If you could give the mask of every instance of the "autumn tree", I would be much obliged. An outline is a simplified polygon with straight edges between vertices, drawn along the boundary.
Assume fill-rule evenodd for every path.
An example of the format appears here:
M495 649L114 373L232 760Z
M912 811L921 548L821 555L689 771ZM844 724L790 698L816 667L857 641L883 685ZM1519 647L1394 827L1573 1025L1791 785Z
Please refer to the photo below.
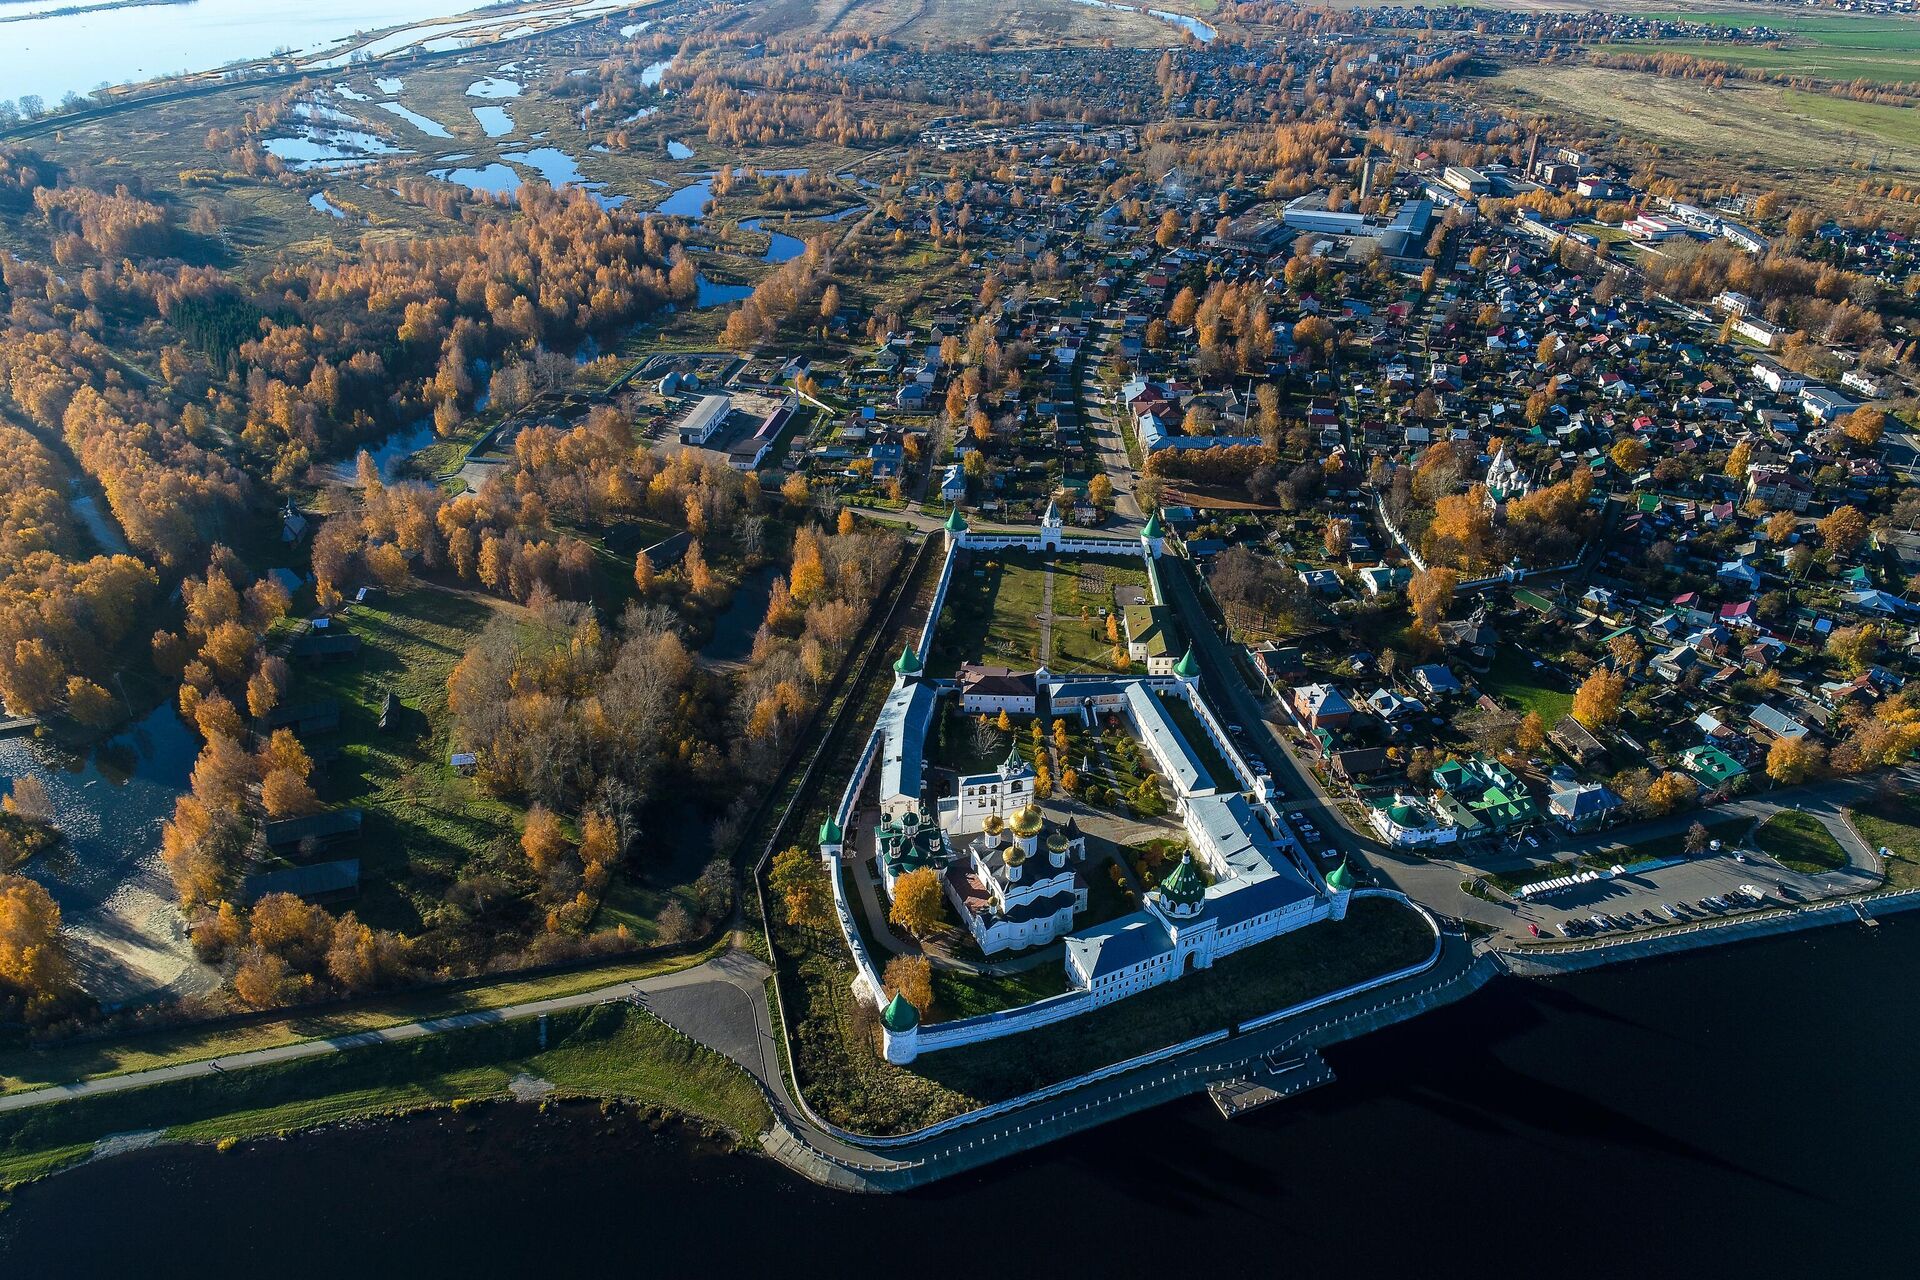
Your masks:
M568 850L568 843L558 817L543 805L536 804L529 809L521 840L522 848L536 874L545 877L560 865Z
M1836 557L1849 557L1863 544L1869 531L1868 521L1856 507L1844 505L1837 508L1819 521L1816 526L1823 547Z
M923 955L911 955L901 954L890 959L882 974L883 993L886 999L898 994L924 1015L931 1007L933 999L932 968L929 960Z
M1814 776L1825 762L1825 753L1822 747L1804 737L1783 737L1775 738L1769 749L1765 768L1768 777L1780 785L1794 785L1805 781Z
M1612 724L1619 718L1627 683L1623 676L1603 668L1596 668L1575 692L1571 713L1574 719L1589 729L1597 729Z
M1849 440L1863 448L1871 448L1879 442L1885 430L1886 416L1884 411L1871 405L1861 405L1836 421L1835 426Z
M51 1016L72 991L72 969L61 927L61 911L43 885L25 876L0 874L0 1007L10 1008L14 1016L36 1024Z
M1537 710L1527 711L1516 728L1514 743L1518 749L1529 754L1537 753L1546 745L1546 727L1543 718Z
M945 916L944 895L939 872L929 867L907 872L896 879L893 888L893 900L889 915L890 921L919 939L929 937L943 926Z
M769 874L769 885L780 898L788 924L796 926L823 927L830 918L830 897L818 859L799 846L793 846L775 855Z
M1408 599L1415 629L1430 637L1437 637L1439 624L1445 619L1460 577L1453 569L1438 567L1420 571L1408 583Z
M1670 813L1691 802L1699 789L1693 779L1683 773L1669 771L1655 779L1646 790L1646 806L1651 813L1658 815Z

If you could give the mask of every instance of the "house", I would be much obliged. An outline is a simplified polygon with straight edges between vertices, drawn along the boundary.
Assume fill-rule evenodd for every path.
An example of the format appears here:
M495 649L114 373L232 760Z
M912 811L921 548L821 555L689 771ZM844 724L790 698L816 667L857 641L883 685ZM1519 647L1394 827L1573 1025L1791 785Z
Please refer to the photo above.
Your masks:
M1377 596L1387 592L1403 588L1410 582L1411 572L1403 566L1376 565L1360 569L1358 575L1362 585L1369 595Z
M1343 781L1356 782L1387 769L1390 763L1386 749L1382 747L1365 747L1340 750L1333 753L1331 764L1334 774Z
M1759 590L1762 583L1761 575L1755 567L1743 558L1725 562L1719 565L1716 576L1720 584L1751 594Z
M1566 830L1573 833L1593 831L1618 820L1624 813L1624 799L1600 782L1557 781L1549 795L1548 809L1551 815Z
M1296 719L1305 727L1311 730L1319 729L1334 730L1346 728L1354 713L1353 706L1341 691L1330 685L1317 683L1296 687L1291 692L1290 706Z
M1757 706L1749 713L1748 722L1760 731L1766 741L1784 738L1797 739L1806 737L1809 732L1808 727L1792 716L1769 705L1762 704Z
M1177 639L1171 610L1165 605L1136 604L1127 606L1121 613L1129 660L1145 664L1149 675L1170 675L1179 656L1174 647Z
M1421 701L1407 697L1393 690L1382 687L1368 696L1366 702L1369 710L1393 732L1405 732L1416 718L1425 713L1426 707Z
M347 808L298 817L264 822L263 832L268 848L277 850L312 845L323 847L358 836L362 825L362 811L357 808Z
M329 901L349 898L358 892L360 877L359 859L344 859L276 870L248 876L242 882L241 897L248 905L270 894L287 893L308 901Z
M1463 685L1444 664L1430 663L1414 667L1409 674L1411 681L1426 694L1436 698L1457 695L1464 692Z
M1747 772L1745 766L1721 748L1706 743L1686 749L1677 757L1681 770L1710 792L1718 791L1740 778Z
M1484 834L1499 834L1533 822L1540 816L1539 807L1521 780L1505 766L1487 756L1478 754L1462 759L1450 759L1433 771L1434 804L1461 832L1463 839Z
M1329 569L1307 569L1298 570L1299 581L1309 590L1330 596L1338 596L1341 591L1341 581L1337 572Z
M1548 741L1577 764L1587 767L1605 759L1608 750L1586 727L1569 715L1562 716L1548 732Z
M1368 804L1369 822L1387 843L1397 848L1409 848L1454 843L1459 837L1460 831L1447 820L1446 815L1419 797L1409 794L1395 794L1387 801Z
M1002 711L1018 715L1030 715L1036 712L1038 678L1035 673L1020 673L1004 667L968 663L961 667L957 679L961 695L961 709L969 714L996 714Z

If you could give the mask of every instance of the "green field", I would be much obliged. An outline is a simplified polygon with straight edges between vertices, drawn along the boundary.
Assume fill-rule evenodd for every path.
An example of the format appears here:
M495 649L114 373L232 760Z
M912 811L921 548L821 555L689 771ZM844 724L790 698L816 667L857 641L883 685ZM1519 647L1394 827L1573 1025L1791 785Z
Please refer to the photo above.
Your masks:
M516 812L446 764L453 745L446 681L454 666L497 613L519 614L518 608L475 593L415 585L351 606L342 623L364 643L360 655L333 662L290 660L296 672L287 705L331 697L340 703L341 725L335 733L313 735L308 745L317 760L332 752L333 757L316 769L316 787L327 806L360 806L365 816L361 839L346 853L361 860L362 894L354 909L370 924L416 934L471 861L497 845L517 840ZM398 723L384 733L377 728L383 699L390 689L399 701Z
M1880 798L1849 813L1858 831L1875 849L1887 849L1891 856L1885 859L1887 882L1891 888L1920 888L1920 803L1909 795L1897 794Z
M1797 90L1786 90L1782 97L1788 110L1801 113L1814 120L1854 130L1903 145L1920 147L1920 111L1907 107L1861 102Z
M1031 671L1043 662L1055 673L1111 671L1111 649L1100 610L1114 608L1115 592L1146 591L1145 569L1130 561L1009 553L990 557L979 555L955 569L930 670L937 675L951 675L964 662L978 662ZM1041 617L1046 608L1048 574L1053 578L1051 645L1043 654Z
M1732 27L1763 25L1791 34L1784 47L1704 41L1645 42L1621 47L1681 54L1746 67L1840 82L1862 79L1891 84L1920 82L1920 21L1886 18L1787 15L1757 10L1752 13L1652 15Z
M1497 656L1489 672L1476 678L1483 691L1511 704L1523 712L1537 711L1549 728L1572 710L1573 696L1571 692L1543 682L1553 677L1535 671L1527 660L1513 652L1503 649Z
M540 1028L533 1018L429 1037L56 1103L0 1116L0 1185L14 1185L89 1156L96 1142L109 1135L160 1130L171 1140L210 1142L253 1137L422 1107L507 1097L517 1076L545 1082L560 1096L617 1097L706 1118L747 1137L759 1133L770 1119L759 1087L732 1063L636 1009L618 1004L555 1013L549 1017L547 1050L539 1048Z
M1808 814L1790 811L1776 814L1758 828L1755 839L1757 847L1789 869L1806 874L1816 874L1846 866L1848 861L1844 848L1819 820Z

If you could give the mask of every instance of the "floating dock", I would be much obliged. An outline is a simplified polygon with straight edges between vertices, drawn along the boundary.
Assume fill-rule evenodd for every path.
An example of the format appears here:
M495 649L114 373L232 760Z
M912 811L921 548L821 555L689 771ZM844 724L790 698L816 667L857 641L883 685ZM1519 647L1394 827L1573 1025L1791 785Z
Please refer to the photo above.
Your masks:
M1224 1118L1232 1119L1271 1104L1332 1082L1335 1078L1334 1073L1317 1050L1309 1050L1304 1054L1284 1059L1267 1059L1260 1069L1248 1075L1209 1084L1207 1093Z

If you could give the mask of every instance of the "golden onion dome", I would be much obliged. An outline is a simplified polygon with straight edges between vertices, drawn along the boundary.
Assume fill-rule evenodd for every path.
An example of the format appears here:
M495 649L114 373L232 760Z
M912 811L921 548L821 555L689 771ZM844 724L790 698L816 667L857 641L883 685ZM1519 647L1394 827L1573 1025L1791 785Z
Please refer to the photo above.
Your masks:
M1047 843L1049 850L1063 851L1068 848L1069 840L1063 832L1056 831L1048 837Z
M1011 846L1004 855L1004 864L1010 867L1017 867L1023 865L1027 858L1026 854L1019 846Z
M984 819L983 828L986 833L992 835L997 835L1004 830L1006 824L999 814L990 814Z
M1028 804L1014 814L1011 825L1015 834L1023 838L1038 836L1044 824L1043 816L1037 805Z

